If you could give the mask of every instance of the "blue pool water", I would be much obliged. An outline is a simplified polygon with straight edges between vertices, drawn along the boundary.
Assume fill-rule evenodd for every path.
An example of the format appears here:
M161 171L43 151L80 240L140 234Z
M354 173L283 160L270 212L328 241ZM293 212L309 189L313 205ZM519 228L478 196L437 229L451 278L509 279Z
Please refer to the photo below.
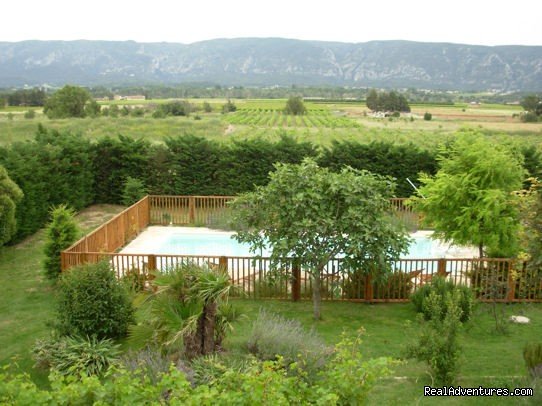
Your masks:
M242 244L231 238L231 233L222 233L190 234L176 233L168 236L165 240L157 242L157 246L154 252L161 254L206 255L227 256L237 257L253 256L249 249L249 244ZM427 236L414 236L408 254L403 256L403 258L437 258L445 256L446 247L441 245L438 241L433 240ZM265 250L260 254L263 256L269 256L269 252Z

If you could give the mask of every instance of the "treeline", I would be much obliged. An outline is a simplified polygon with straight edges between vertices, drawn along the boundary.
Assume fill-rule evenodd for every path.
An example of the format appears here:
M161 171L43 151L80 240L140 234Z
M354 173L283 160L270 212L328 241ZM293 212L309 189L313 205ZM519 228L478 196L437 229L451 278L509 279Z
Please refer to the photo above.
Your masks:
M255 185L265 185L275 162L298 163L305 157L314 157L320 165L338 169L344 164L397 178L397 196L407 196L413 193L405 178L415 180L419 171L436 173L437 165L434 152L419 149L413 145L398 145L374 142L369 144L350 142L334 142L330 147L321 149L311 143L284 136L275 142L258 138L221 143L190 135L168 138L163 145L152 144L146 140L120 136L115 138L107 137L93 143L78 135L46 129L40 126L33 142L17 143L0 149L0 164L6 168L10 177L22 189L24 196L17 206L16 216L18 229L14 240L19 240L33 233L43 226L53 205L65 203L79 210L93 203L121 203L123 187L128 177L140 179L150 194L191 195L233 195L253 189Z

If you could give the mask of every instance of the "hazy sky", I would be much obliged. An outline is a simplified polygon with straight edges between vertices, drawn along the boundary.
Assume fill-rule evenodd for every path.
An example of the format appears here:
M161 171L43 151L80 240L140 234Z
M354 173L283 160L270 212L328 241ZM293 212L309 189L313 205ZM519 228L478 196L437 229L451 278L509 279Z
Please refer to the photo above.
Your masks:
M239 0L147 0L94 0L88 1L66 0L10 0L3 3L0 9L0 41L17 41L34 39L51 40L89 39L94 40L134 40L144 42L174 42L189 43L216 38L255 37L273 37L352 42L397 39L434 42L446 42L491 45L542 45L542 0L503 1L459 0L448 1L428 0L349 1L345 0L306 1L284 0L253 1Z

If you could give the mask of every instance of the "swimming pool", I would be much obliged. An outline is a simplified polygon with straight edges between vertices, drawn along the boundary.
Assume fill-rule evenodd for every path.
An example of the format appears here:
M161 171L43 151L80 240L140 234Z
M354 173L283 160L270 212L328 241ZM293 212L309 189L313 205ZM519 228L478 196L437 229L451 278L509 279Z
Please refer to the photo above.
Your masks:
M121 253L146 253L180 255L202 255L217 256L240 257L253 256L249 249L249 244L242 244L231 238L234 233L201 228L183 227L158 227L154 226L149 228L123 249ZM451 246L431 238L431 232L421 231L411 234L412 241L408 254L401 257L405 259L472 257L472 249L468 248ZM269 252L265 250L260 254L264 257L269 256Z

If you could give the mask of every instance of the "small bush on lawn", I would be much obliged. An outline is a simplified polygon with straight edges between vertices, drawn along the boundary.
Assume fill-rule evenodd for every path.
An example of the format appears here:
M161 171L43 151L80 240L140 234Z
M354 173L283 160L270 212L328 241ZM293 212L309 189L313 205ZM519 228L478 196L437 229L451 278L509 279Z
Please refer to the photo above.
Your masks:
M461 351L458 341L458 335L461 324L461 293L457 289L445 293L443 298L438 296L433 290L426 299L425 306L428 316L428 321L420 320L422 324L422 329L417 343L410 345L407 349L407 357L427 362L436 385L449 385L453 383L458 373L459 365L459 355Z
M142 198L148 193L144 184L140 179L129 177L127 177L124 183L122 195L122 203L126 206L130 206L138 201Z
M52 280L56 280L61 272L61 252L76 241L78 234L78 228L74 218L75 212L65 205L61 205L52 209L51 214L51 220L46 229L46 240L44 248L45 257L44 265L46 276Z
M456 291L459 293L459 306L461 310L461 322L465 322L469 320L472 314L474 303L474 295L469 287L462 285L456 285L452 282L441 277L437 277L432 280L431 284L421 286L411 295L410 299L418 313L423 313L425 319L428 320L434 316L434 310L428 306L428 298L433 292L437 297L433 299L439 301L439 307L441 311L438 317L442 320L448 311L446 297L446 293L452 293Z
M534 378L542 378L542 343L529 343L525 345L523 352L523 357L530 374Z
M107 262L102 262L95 264L89 264L73 268L62 275L59 281L59 290L57 310L58 321L56 326L61 335L97 336L99 338L116 338L126 335L128 326L133 321L133 311L128 292L121 282L117 280L113 271Z
M117 360L120 353L119 346L115 344L109 339L100 340L95 337L63 337L59 339L54 338L47 340L38 340L35 345L32 351L36 366L60 373L62 375L86 376L101 375Z
M306 331L298 321L286 319L278 315L269 313L261 309L258 316L253 324L252 331L247 344L248 350L258 358L262 360L273 360L280 356L287 365L294 362L298 362L303 369L313 372L324 366L331 353L329 348L325 344L316 334L313 330Z

